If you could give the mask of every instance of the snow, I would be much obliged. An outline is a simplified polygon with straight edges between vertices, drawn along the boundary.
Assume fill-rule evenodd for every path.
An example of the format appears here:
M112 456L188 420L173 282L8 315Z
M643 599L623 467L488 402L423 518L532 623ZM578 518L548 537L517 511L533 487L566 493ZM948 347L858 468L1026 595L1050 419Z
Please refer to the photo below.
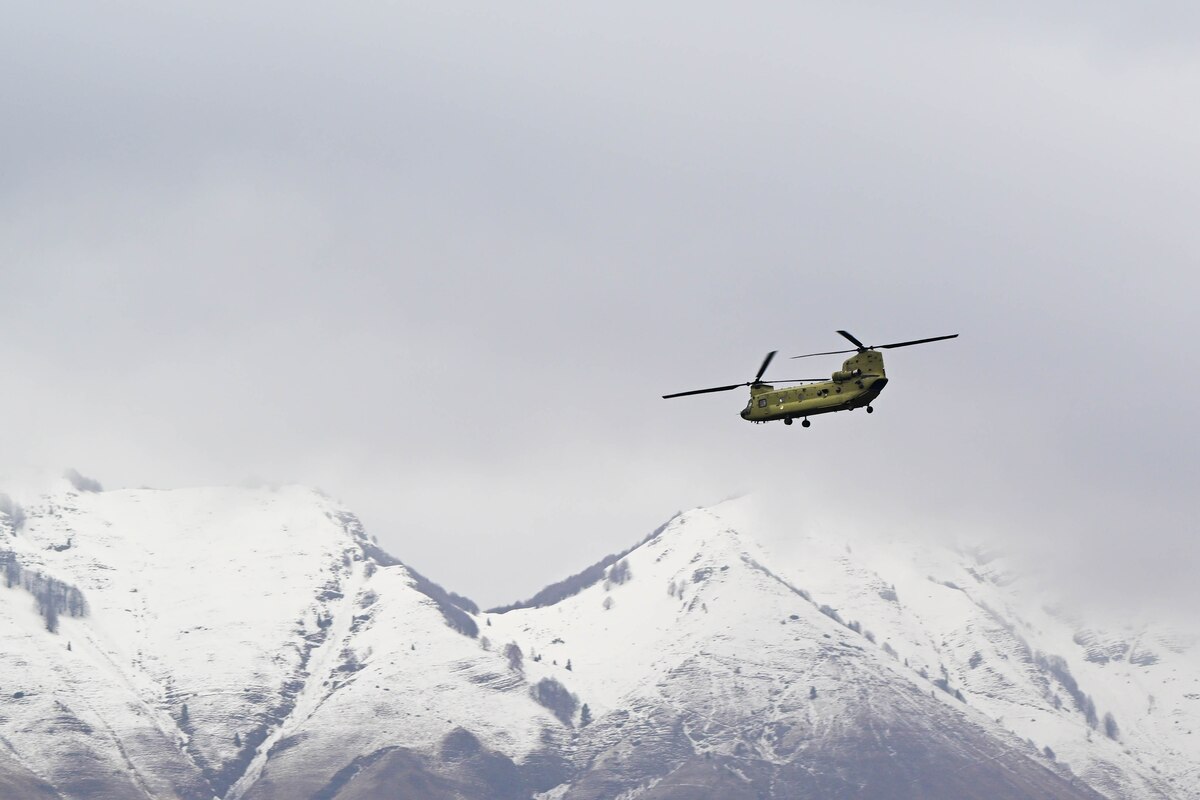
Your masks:
M520 763L550 743L570 751L573 732L533 699L530 688L549 677L567 688L598 722L629 719L631 727L652 735L655 709L687 709L684 731L696 752L729 748L720 727L749 716L763 723L762 759L776 758L771 737L801 717L813 731L837 731L850 707L872 707L885 692L937 697L949 712L1023 747L1035 758L1048 746L1060 762L1112 797L1155 798L1200 795L1200 635L1160 625L1126 625L1065 612L1008 561L978 546L954 548L920 535L858 530L841 518L779 515L758 497L741 498L683 514L608 570L609 578L549 607L477 615L479 639L453 631L404 565L381 566L366 554L364 532L337 502L306 488L84 491L50 474L0 486L27 514L21 527L0 524L0 551L13 551L22 566L80 588L90 607L84 618L61 617L58 634L48 633L30 595L17 587L0 591L0 690L9 694L0 717L0 742L36 775L61 786L84 755L128 783L127 797L194 796L201 772L225 800L262 800L317 793L348 760L392 746L428 751L455 728L466 727L488 747ZM1090 726L1063 677L1046 668L1059 658L1083 697L1094 701L1100 725ZM1111 712L1121 730L1115 741L1104 735L1104 715ZM503 652L511 642L521 648L522 665L514 669Z
M727 687L776 670L775 687L815 686L819 697L837 685L814 671L813 610L829 605L847 625L856 623L862 635L836 623L827 626L844 646L865 647L892 663L903 679L928 691L940 678L949 690L936 693L994 729L1053 750L1058 760L1119 797L1159 797L1200 791L1197 749L1187 730L1200 730L1200 693L1189 699L1200 678L1196 638L1166 628L1146 628L1113 635L1159 657L1158 663L1137 665L1126 659L1105 664L1090 663L1075 638L1080 626L1041 607L1044 593L1004 573L1004 563L983 551L949 548L919 537L900 539L814 520L782 525L764 514L755 498L742 498L681 515L662 535L626 556L632 579L621 585L599 583L549 608L520 610L492 617L491 637L543 656L540 663L526 665L531 680L550 675L571 689L597 716L631 706L648 688L676 682L690 660L700 654L714 704ZM1063 658L1081 693L1093 699L1101 722L1092 728L1063 685L1035 662L1038 655ZM1117 742L1104 735L1104 713L1112 713L1121 729ZM770 707L763 698L741 696L739 702ZM682 588L682 597L668 594L670 587Z

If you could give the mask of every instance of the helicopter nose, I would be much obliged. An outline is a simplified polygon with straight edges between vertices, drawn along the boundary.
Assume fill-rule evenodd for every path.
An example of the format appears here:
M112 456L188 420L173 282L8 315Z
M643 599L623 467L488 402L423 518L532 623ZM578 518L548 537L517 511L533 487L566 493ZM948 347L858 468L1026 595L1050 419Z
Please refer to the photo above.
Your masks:
M740 416L744 419L748 419L749 412L749 408L745 408L740 411Z

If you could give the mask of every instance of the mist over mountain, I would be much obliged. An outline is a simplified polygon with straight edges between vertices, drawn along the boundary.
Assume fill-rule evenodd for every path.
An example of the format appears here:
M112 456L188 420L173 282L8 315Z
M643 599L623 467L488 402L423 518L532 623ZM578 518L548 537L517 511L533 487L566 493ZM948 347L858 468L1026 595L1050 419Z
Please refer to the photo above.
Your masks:
M77 474L0 481L0 796L69 799L371 800L394 797L536 800L804 797L1165 800L1200 794L1200 636L1194 626L1114 623L1047 600L1037 576L987 542L949 543L865 525L852 514L804 516L788 498L749 496L675 515L655 531L521 602L486 611L382 550L351 510L319 492L300 487L105 490L98 481Z

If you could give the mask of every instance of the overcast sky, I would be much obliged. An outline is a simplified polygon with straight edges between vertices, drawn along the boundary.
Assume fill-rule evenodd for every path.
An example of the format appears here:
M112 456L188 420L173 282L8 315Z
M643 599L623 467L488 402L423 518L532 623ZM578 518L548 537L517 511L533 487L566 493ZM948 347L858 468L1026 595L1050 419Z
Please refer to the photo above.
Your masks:
M890 4L533 3L185 4L23 4L0 24L0 244L1 466L70 465L112 487L284 482L314 484L355 509L387 548L434 579L487 605L514 600L635 541L676 511L744 492L777 492L854 522L972 533L1057 552L1085 588L1119 585L1145 601L1196 600L1200 552L1193 509L1200 461L1196 363L1200 186L1200 18L1193 4L931 3L899 12ZM889 385L875 410L815 418L812 429L743 423L741 391L662 401L662 393L749 380L768 349L782 351L767 377L827 376L838 357L787 362L781 356L843 347L839 327L872 344L959 332L960 339L888 352Z

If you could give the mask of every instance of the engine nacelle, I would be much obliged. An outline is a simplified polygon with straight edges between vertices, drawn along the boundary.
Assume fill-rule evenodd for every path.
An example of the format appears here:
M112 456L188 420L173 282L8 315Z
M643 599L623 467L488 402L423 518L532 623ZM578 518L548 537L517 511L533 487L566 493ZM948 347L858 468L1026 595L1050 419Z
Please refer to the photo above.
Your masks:
M832 380L836 382L841 382L854 380L863 374L860 369L851 370L851 371L843 370L837 371L832 374Z

